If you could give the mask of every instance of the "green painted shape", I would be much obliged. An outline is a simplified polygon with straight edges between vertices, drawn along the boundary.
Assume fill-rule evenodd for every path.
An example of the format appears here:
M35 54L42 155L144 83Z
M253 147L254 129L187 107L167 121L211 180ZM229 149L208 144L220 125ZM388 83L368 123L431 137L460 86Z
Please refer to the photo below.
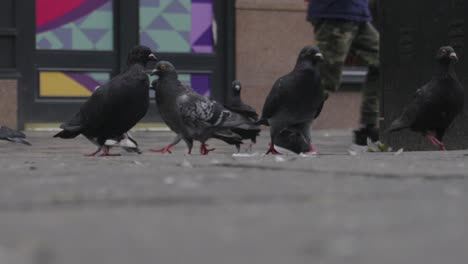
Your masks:
M177 31L183 31L190 32L191 30L191 16L188 14L178 14L167 13L163 14L164 19Z
M140 7L139 12L139 25L140 29L145 28L147 28L154 19L161 14L163 9L161 8L150 8L146 7L144 8Z
M189 13L191 10L191 0L179 0L179 4L180 2L187 10Z
M190 52L191 48L190 43L186 42L184 38L177 32L175 31L153 30L146 31L151 38L157 40L158 46L159 44L158 52Z
M79 26L80 28L87 29L111 29L112 31L113 25L113 15L111 12L103 11L94 11L86 17L86 18Z
M190 82L191 80L191 74L178 74L178 77L179 81L184 82Z
M46 39L47 40L51 43L51 48L49 49L60 49L63 47L63 43L56 37L54 33L50 32L45 32L36 35L36 40L37 45L35 46L38 46L38 44L42 39Z
M95 48L93 43L87 38L85 34L82 33L79 27L75 24L71 23L72 33L72 49L75 50L94 50Z
M108 81L110 78L110 74L106 72L87 72L87 73L89 76L97 81Z
M108 51L113 50L113 30L111 30L106 33L95 45L96 50L101 50Z

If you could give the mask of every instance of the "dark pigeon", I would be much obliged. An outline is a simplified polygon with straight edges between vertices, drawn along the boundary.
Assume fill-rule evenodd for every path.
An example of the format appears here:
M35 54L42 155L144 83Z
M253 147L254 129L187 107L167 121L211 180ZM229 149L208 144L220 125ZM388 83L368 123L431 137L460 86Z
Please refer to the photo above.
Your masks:
M19 143L27 145L32 145L26 140L26 136L23 133L9 128L4 126L0 126L0 140L4 140L12 142Z
M320 74L318 65L323 59L323 55L317 47L307 46L301 50L294 68L291 72L278 79L273 86L267 98L263 108L262 116L258 123L270 126L271 142L267 154L278 154L275 148L277 138L287 135L299 135L308 141L309 151L315 152L315 148L310 143L310 125L320 114L324 104L324 93L321 84ZM281 139L282 142L301 142L301 140L295 139ZM304 150L299 146L289 146L290 148Z
M421 133L428 139L431 144L438 146L440 150L446 150L445 146L442 142L446 131L456 117L463 111L464 103L464 89L458 79L453 66L459 60L453 48L449 46L439 48L436 57L436 68L431 80L421 88L417 90L412 100L404 109L401 115L393 121L387 132L393 132L408 128L413 131Z
M232 95L226 102L224 106L229 110L242 116L254 122L258 122L258 115L254 108L244 103L241 98L241 94L242 86L240 80L236 80L232 82L231 89ZM260 129L254 130L232 129L232 132L240 135L242 139L251 139L252 143L256 143L256 139L260 133ZM235 146L239 149L239 145Z
M123 134L128 132L135 124L143 118L147 111L149 106L149 79L145 71L145 67L148 62L156 60L155 56L150 49L144 46L136 46L129 52L127 63L129 66L127 70L113 78L107 83L98 88L82 106L77 114L68 122L61 125L62 131L54 136L66 139L73 138L82 134L99 147L96 151L87 156L94 156L102 151L104 156L108 156L110 147L105 144L107 140L118 140Z
M225 141L229 139L234 145L236 141L241 142L241 138L230 130L234 128L251 129L258 130L258 126L246 118L230 111L217 102L198 94L190 88L184 85L179 81L176 69L170 62L163 61L157 64L153 74L159 76L158 80L154 81L152 85L156 92L156 102L161 116L171 130L175 132L177 135L173 142L161 149L156 149L151 151L165 153L170 152L170 148L182 140L184 140L188 147L188 153L191 154L194 139L201 142L200 153L205 156L214 149L207 149L206 141L212 138L217 138Z

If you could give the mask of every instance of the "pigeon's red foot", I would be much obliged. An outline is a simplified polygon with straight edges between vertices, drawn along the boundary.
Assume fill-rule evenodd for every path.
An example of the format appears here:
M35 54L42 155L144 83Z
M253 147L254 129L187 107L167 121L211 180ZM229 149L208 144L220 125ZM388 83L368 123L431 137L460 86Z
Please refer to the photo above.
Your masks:
M273 144L271 143L269 143L269 148L267 152L266 151L265 155L281 155L281 153L280 153L275 149Z
M172 154L173 153L169 150L174 146L173 144L169 144L164 147L160 149L150 149L151 152L162 153L168 153Z
M426 133L426 137L431 143L432 144L436 146L438 146L441 151L445 151L447 150L444 144L440 141L434 136L432 134L428 133L427 135Z
M112 154L108 151L110 151L110 147L104 146L103 149L103 153L100 155L98 156L103 157L108 157L121 156L121 154Z
M310 145L309 153L317 153L317 151L315 147L311 144Z
M209 145L202 143L200 147L200 154L203 155L208 155L209 153L210 152L215 150L215 148L210 149L206 148L210 146Z
M95 152L88 154L83 155L86 157L95 157L100 151L101 153L102 147L99 147Z

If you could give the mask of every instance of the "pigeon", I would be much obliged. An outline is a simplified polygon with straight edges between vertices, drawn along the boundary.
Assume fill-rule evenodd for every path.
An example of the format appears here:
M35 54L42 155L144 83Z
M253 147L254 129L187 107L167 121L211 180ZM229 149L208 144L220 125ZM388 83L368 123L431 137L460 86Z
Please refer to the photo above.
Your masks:
M278 136L293 135L300 135L308 141L309 145L309 151L315 152L315 148L310 143L310 133L309 129L311 124L320 114L325 101L318 64L323 61L323 55L317 47L313 46L306 46L301 50L294 68L291 72L283 76L276 81L266 99L263 109L261 119L256 123L270 126L270 133L271 141L269 151L265 154L280 154L275 148L276 140ZM301 142L301 140L295 140L287 139L286 142ZM300 147L292 147L297 148L303 149ZM287 129L291 129L288 133Z
M237 142L242 142L240 136L229 130L236 128L241 128L247 130L251 129L255 130L259 127L251 121L244 117L228 110L219 103L197 93L192 89L182 84L178 79L178 75L174 66L170 62L162 61L157 63L155 68L152 74L160 77L152 83L156 93L156 102L161 116L170 129L177 134L174 140L169 144L161 149L153 149L152 152L171 153L170 149L182 140L184 140L188 148L188 154L191 154L194 140L201 142L200 150L200 154L206 155L215 149L208 149L207 140L211 138L218 138L225 141L229 139L233 143Z
M26 136L23 133L9 128L4 126L0 126L0 140L4 140L12 142L19 143L27 145L32 145L26 140Z
M436 146L441 150L446 150L445 146L442 141L446 131L456 117L463 111L464 103L464 89L458 79L454 69L454 64L458 62L458 58L456 53L452 47L448 46L444 46L439 49L436 56L436 65L434 74L429 82L417 90L413 97L411 102L405 107L401 115L394 120L386 132L393 132L408 128L413 131L421 133L427 138L430 143Z
M109 152L111 146L105 144L107 140L118 140L133 127L136 123L142 119L147 112L149 105L149 79L145 71L146 64L150 61L157 61L156 57L148 47L142 46L135 46L130 51L127 61L128 69L115 77L95 91L81 107L79 112L69 121L61 125L62 131L53 136L66 139L74 138L81 134L99 147L96 151L85 156L94 156L102 151L102 156L113 156Z
M258 115L254 108L244 103L241 99L241 92L242 86L240 80L234 80L231 85L232 95L227 101L224 105L227 109L244 117L254 122L258 122ZM237 128L231 130L232 132L240 135L242 139L250 139L252 143L249 147L251 149L252 144L255 144L257 136L259 136L260 132L260 128L257 130L245 130ZM239 152L240 145L236 145Z

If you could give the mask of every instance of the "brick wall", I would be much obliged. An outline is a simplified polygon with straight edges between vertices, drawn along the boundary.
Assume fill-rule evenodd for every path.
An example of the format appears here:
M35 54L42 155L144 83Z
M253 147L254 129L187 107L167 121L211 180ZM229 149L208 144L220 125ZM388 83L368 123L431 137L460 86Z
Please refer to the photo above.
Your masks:
M17 128L17 106L18 108L17 99L17 80L4 80L0 79L0 125L5 125L11 128Z

